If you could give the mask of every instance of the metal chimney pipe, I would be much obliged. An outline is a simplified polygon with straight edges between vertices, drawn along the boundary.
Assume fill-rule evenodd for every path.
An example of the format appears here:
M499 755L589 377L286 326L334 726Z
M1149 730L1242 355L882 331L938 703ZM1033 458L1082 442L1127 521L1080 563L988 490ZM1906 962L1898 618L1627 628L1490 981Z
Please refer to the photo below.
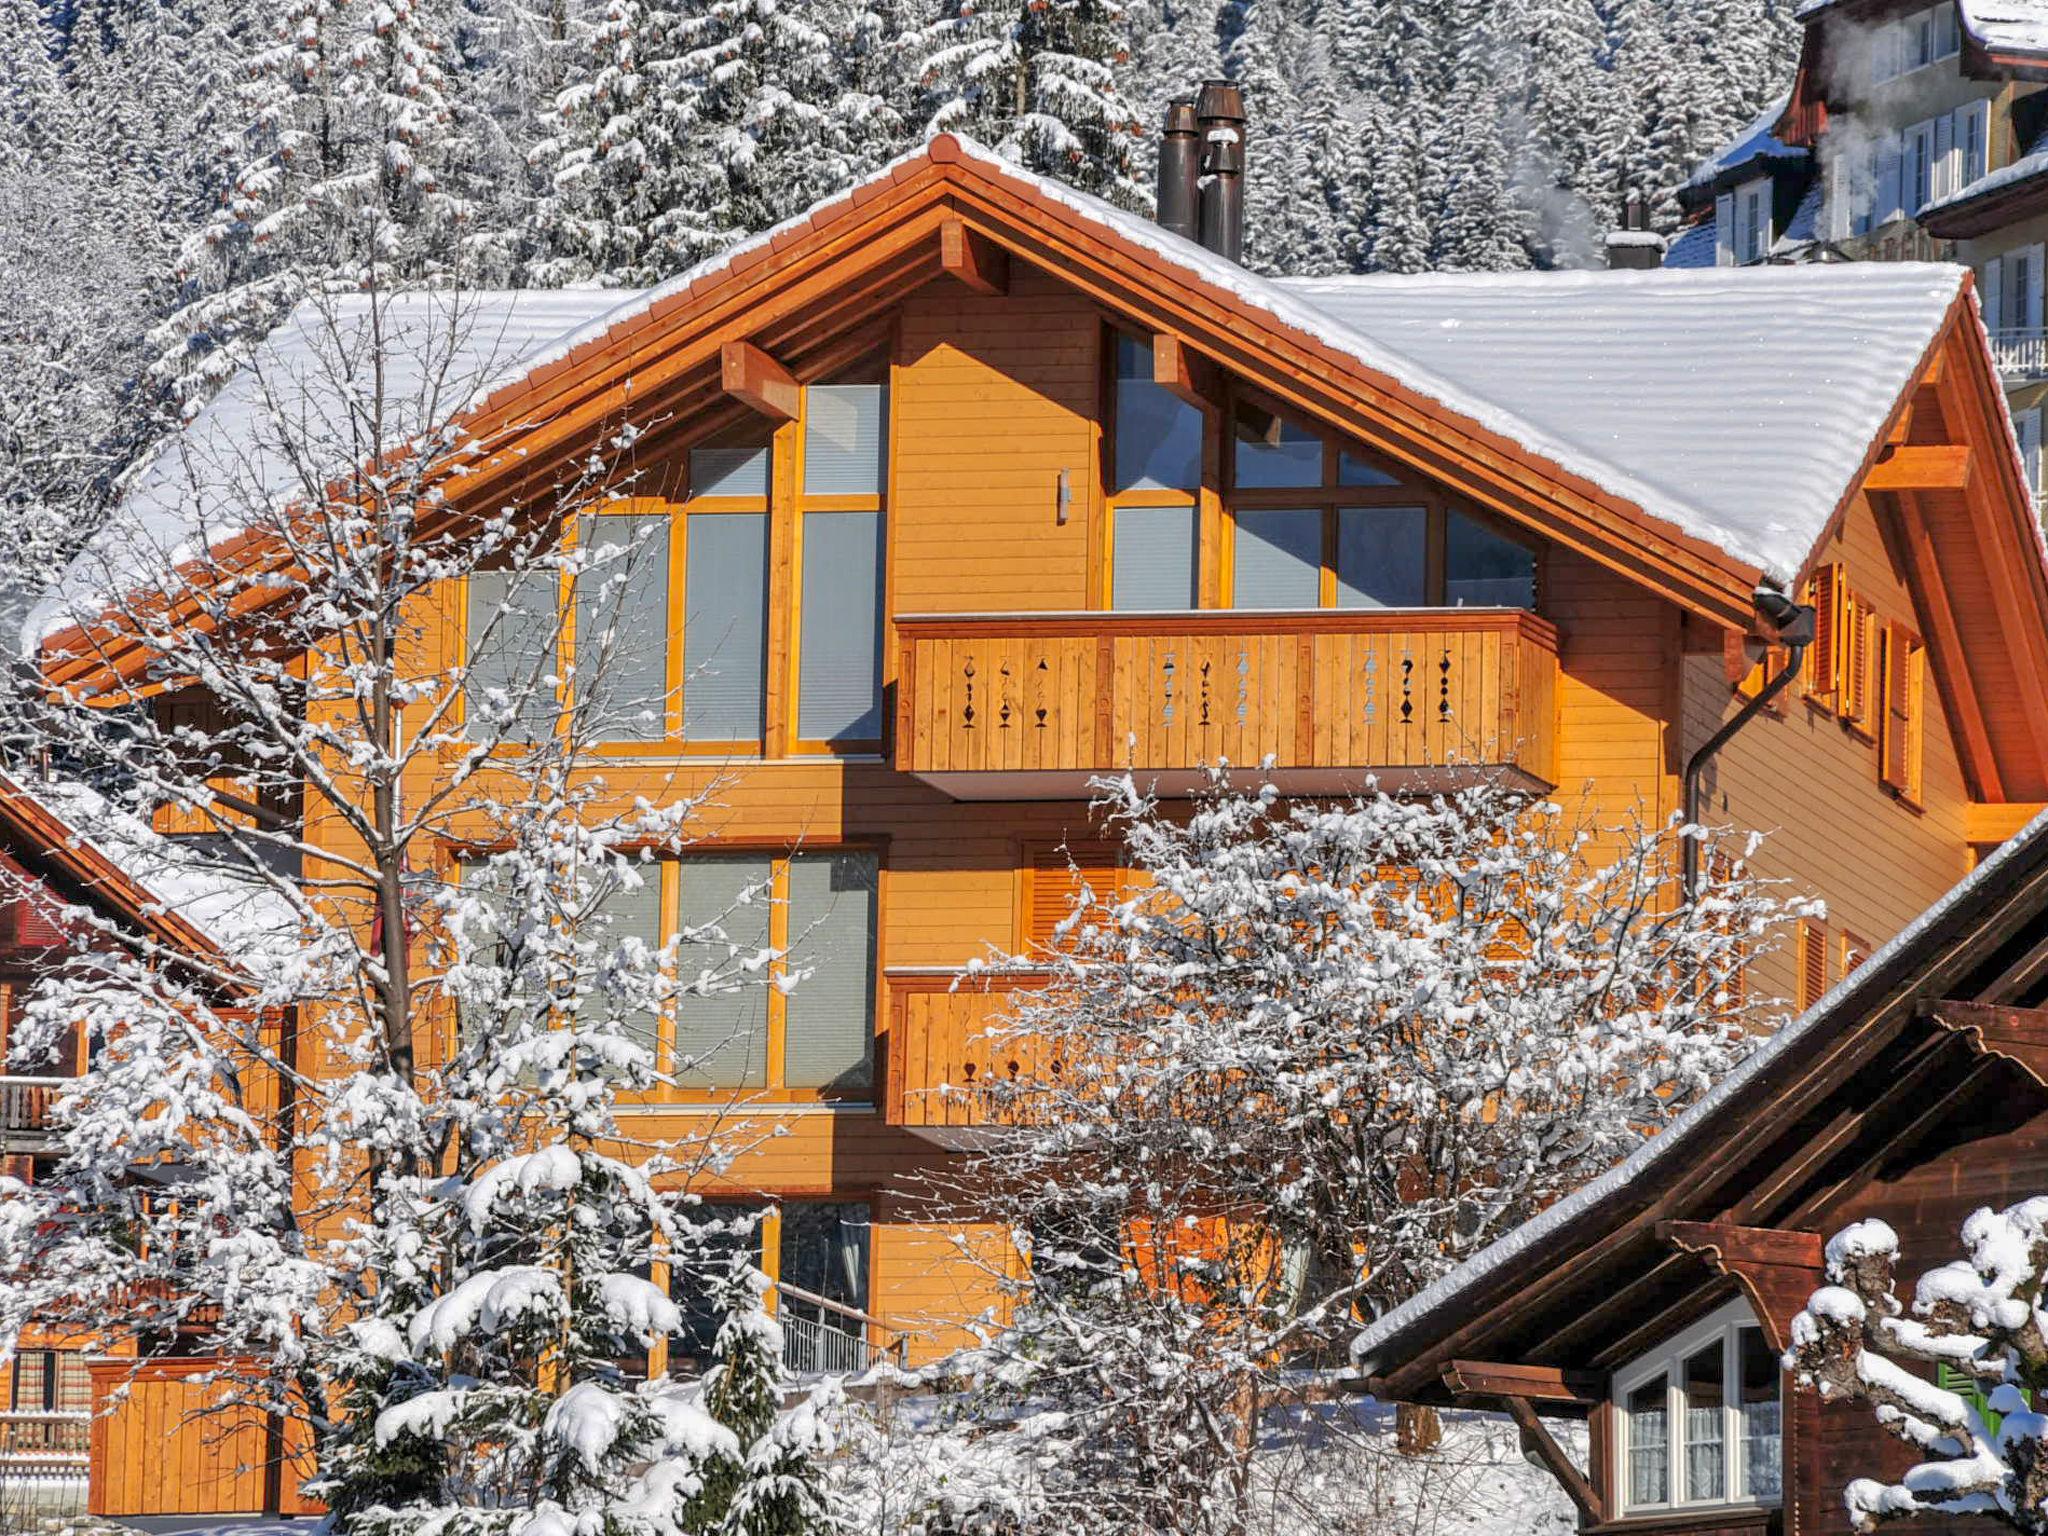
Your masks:
M1206 248L1234 262L1241 259L1244 227L1245 124L1247 120L1241 87L1229 81L1210 81L1203 84L1196 103L1197 124L1202 143L1200 207L1200 241Z
M1195 104L1190 98L1171 101L1166 109L1157 173L1157 221L1161 227L1190 240L1199 239L1201 151Z

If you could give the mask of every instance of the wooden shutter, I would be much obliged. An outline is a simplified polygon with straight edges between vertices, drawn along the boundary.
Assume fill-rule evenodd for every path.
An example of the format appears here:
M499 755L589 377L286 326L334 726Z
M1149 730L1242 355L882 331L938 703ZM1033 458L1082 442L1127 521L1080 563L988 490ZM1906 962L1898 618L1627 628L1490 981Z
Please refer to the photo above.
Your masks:
M1798 969L1796 993L1796 1006L1803 1011L1815 1005L1827 991L1828 959L1827 931L1825 923L1814 919L1801 919L1798 930Z
M1846 978L1867 961L1873 951L1869 942L1860 936L1845 930L1841 937L1841 975Z
M1845 587L1843 566L1832 564L1818 570L1810 582L1809 597L1816 611L1814 640L1806 664L1806 693L1810 699L1831 710L1838 708L1842 700L1842 680L1843 642L1846 625L1844 597Z
M1122 867L1120 845L1107 840L1052 845L1040 844L1027 847L1024 874L1022 947L1027 951L1054 947L1056 927L1069 916L1083 881L1099 903L1117 900L1129 884L1129 872Z
M1868 607L1856 593L1845 590L1843 594L1839 670L1841 681L1840 715L1844 722L1866 735L1872 734L1875 620Z
M1918 641L1900 624L1886 624L1882 636L1881 676L1883 693L1880 723L1880 775L1883 783L1902 797L1917 800L1920 788L1921 682L1921 648Z

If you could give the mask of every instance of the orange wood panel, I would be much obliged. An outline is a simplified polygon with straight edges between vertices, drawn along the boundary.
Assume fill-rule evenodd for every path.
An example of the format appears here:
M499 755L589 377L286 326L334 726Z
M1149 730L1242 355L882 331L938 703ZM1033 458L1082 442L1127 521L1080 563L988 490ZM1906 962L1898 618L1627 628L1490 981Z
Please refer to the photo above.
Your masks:
M265 1511L272 1446L266 1417L252 1408L227 1405L222 1386L202 1379L219 1364L209 1359L153 1362L137 1370L127 1361L94 1361L91 1366L96 1416L91 1437L90 1512L96 1516L117 1517L158 1514L239 1514ZM126 1384L126 1398L109 1409L110 1395Z

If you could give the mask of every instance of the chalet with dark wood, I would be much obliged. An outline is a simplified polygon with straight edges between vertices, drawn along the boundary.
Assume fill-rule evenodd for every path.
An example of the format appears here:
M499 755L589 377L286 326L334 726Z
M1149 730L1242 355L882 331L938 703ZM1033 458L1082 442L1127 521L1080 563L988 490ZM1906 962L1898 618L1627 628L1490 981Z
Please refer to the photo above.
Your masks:
M1852 1476L1895 1478L1912 1459L1876 1426L1870 1407L1792 1393L1778 1366L1790 1322L1823 1280L1823 1240L1857 1218L1881 1217L1901 1236L1901 1273L1917 1273L1956 1257L1959 1225L1976 1208L2004 1206L2048 1189L2048 819L2034 824L1630 1160L1490 1248L1364 1333L1354 1353L1375 1391L1410 1402L1504 1407L1577 1506L1583 1531L1848 1532L1843 1489ZM1583 1469L1540 1422L1544 1416L1586 1419L1591 1451Z

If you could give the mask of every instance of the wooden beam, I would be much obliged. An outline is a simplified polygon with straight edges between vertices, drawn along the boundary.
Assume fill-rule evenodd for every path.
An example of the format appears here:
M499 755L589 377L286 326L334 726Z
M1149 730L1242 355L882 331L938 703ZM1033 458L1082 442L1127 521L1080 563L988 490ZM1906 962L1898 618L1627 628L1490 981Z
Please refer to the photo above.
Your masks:
M1788 1349L1791 1322L1824 1279L1824 1243L1819 1233L1729 1224L1667 1220L1658 1222L1658 1235L1681 1251L1700 1255L1714 1272L1736 1279L1777 1352Z
M1864 488L1874 491L1961 491L1968 486L1973 458L1968 447L1954 444L1905 445L1889 447L1867 474Z
M720 348L721 389L754 411L777 422L795 421L799 411L800 387L792 375L758 346L746 341L728 341Z
M1922 1005L1921 1014L1938 1028L1960 1037L1975 1054L2010 1061L2043 1087L2048 1087L2048 1009L2024 1008L1984 1003L1944 1000Z
M1604 1517L1602 1502L1597 1492L1553 1438L1525 1397L1510 1396L1501 1400L1505 1409L1520 1431L1522 1448L1541 1461L1576 1507L1582 1526L1598 1525Z
M1973 845L1990 846L2005 842L2014 836L2041 812L2048 809L2048 802L1969 802L1964 807L1965 840Z
M1160 333L1153 341L1153 370L1155 383L1201 411L1221 412L1223 395L1220 371L1211 360L1197 353L1177 337Z
M945 272L977 294L1000 298L1008 293L1009 260L1007 251L970 229L959 218L949 218L940 224L941 265Z
M1608 1379L1604 1373L1529 1365L1453 1360L1442 1371L1442 1381L1453 1395L1463 1397L1499 1397L1516 1396L1531 1400L1577 1403L1593 1403L1606 1395Z

